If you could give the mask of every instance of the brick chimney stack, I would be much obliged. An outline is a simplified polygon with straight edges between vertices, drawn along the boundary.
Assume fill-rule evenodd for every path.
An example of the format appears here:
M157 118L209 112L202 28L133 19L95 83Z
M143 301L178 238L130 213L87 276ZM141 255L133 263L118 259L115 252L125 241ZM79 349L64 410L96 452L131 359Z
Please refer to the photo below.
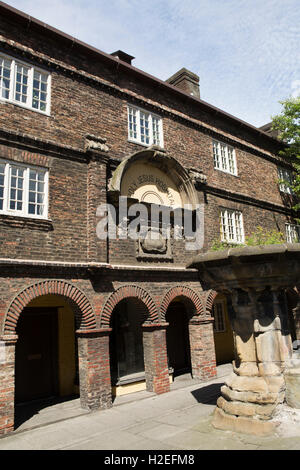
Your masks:
M124 62L125 62L131 65L132 61L135 57L128 54L123 51L119 50L112 53L110 54L113 56Z
M177 87L183 91L198 98L200 98L199 76L185 68L183 68L166 80L166 82Z

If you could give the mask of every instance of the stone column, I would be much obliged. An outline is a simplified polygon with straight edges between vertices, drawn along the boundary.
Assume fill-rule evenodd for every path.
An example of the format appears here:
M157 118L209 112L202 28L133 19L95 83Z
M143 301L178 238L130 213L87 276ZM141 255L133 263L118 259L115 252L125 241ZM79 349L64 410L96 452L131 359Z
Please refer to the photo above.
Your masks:
M285 361L291 356L292 350L291 341L287 325L287 316L284 310L284 303L280 289L248 289L247 292L240 289L233 289L231 293L232 307L230 316L234 334L235 352L234 371L221 389L222 396L218 400L213 420L213 424L216 428L254 434L263 434L272 432L276 425L269 421L272 417L276 406L284 401L285 393L285 383L283 375Z
M0 337L0 434L6 434L13 431L14 429L15 384L15 346L18 336L16 335L5 335Z
M193 317L189 323L189 333L191 357L192 375L194 379L199 379L204 381L216 377L217 373L213 329L213 318L210 317L206 318Z
M166 328L169 323L165 323L161 324L143 324L143 336L144 358L145 367L146 385L147 390L155 392L156 394L160 394L170 391L170 386L167 355L166 336Z
M82 408L91 410L111 408L112 402L110 364L109 345L109 335L112 329L100 329L98 330L77 330L78 343L79 375L80 398Z

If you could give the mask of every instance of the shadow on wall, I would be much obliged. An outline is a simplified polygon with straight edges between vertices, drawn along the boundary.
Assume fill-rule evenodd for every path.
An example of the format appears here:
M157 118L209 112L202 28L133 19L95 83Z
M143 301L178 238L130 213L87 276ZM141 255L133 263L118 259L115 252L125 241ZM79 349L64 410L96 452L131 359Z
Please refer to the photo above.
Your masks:
M199 403L210 405L216 405L218 397L221 395L221 388L224 384L223 381L222 383L214 384L209 385L205 387L201 387L200 389L195 390L191 392L194 397L197 401Z

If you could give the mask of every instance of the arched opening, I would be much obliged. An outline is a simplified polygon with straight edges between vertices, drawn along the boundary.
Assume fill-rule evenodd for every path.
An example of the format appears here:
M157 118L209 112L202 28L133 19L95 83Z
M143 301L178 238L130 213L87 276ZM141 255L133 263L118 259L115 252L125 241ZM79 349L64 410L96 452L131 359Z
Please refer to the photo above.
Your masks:
M216 357L216 361L217 365L225 364L233 361L234 357L234 344L233 333L230 322L228 312L226 296L221 294L219 294L215 297L211 312L212 316L214 319L213 329L214 333L214 340Z
M73 309L63 296L50 294L38 297L31 301L22 311L17 324L16 331L18 338L16 345L15 374L15 400L16 404L15 427L20 425L43 408L60 402L79 397L78 358L77 344L75 338L75 317Z
M111 370L112 392L113 397L146 389L142 325L147 317L147 309L141 300L134 298L129 298L120 301L113 310L111 318L111 323L112 331L110 337L110 360Z
M177 298L172 301L169 305L166 314L166 320L169 325L167 328L167 336L166 334L167 346L168 362L170 370L173 372L173 377L175 378L184 374L191 373L191 359L189 335L189 323L190 317L187 312L185 305L181 299Z

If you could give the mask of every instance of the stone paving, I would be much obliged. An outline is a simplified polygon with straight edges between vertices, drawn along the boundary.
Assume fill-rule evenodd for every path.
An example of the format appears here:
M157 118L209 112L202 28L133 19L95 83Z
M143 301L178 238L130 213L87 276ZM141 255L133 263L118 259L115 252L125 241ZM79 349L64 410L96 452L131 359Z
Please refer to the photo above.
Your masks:
M44 418L39 421L36 419L31 422L32 430L20 426L14 434L0 439L0 450L147 450L250 450L300 450L300 410L294 410L285 406L279 411L278 416L282 421L275 434L264 437L258 437L213 429L211 419L220 388L231 369L230 365L218 367L218 378L205 383L197 383L191 380L174 381L171 392L159 396L141 392L138 400L132 401L135 397L128 396L122 400L116 401L114 407L108 410L76 415L76 409L81 413L78 401L57 405L43 413ZM68 410L69 415L64 415L62 405ZM45 424L47 418L51 424Z

